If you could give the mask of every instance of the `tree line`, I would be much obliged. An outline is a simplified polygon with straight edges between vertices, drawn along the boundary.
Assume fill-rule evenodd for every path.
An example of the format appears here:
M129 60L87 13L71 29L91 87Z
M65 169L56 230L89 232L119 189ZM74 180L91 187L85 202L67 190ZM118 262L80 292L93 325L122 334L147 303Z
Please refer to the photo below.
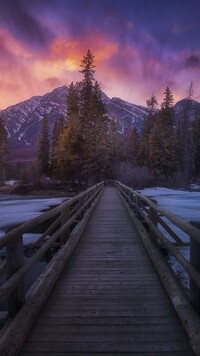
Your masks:
M183 116L179 121L175 118L173 94L169 87L165 88L163 101L160 106L154 93L146 102L148 111L143 121L140 132L132 125L125 126L123 134L119 131L117 121L108 117L105 104L103 103L101 87L95 78L95 57L89 49L81 61L80 72L83 77L82 81L70 84L67 99L67 119L63 115L54 125L52 137L50 139L48 115L45 115L41 123L41 129L38 144L37 164L40 175L44 175L59 179L64 179L74 183L92 183L107 178L117 179L121 168L121 179L125 178L128 168L132 175L141 174L141 169L146 169L157 182L162 177L166 182L177 174L181 174L187 183L191 177L200 175L200 116L197 112L191 124L189 114L191 109L194 87L192 81L188 89L186 102L183 112ZM4 122L0 119L0 164L1 172L4 172L7 152L7 133Z
M200 171L200 117L198 113L190 125L189 114L192 105L193 89L193 83L189 84L188 95L182 118L178 122L175 118L173 94L169 87L166 87L160 109L156 97L153 93L147 101L148 112L142 124L140 133L133 125L125 127L123 134L119 132L116 121L107 117L106 108L102 100L102 92L99 84L95 79L94 54L89 50L83 58L80 71L83 75L83 80L77 84L71 83L67 99L67 120L62 117L55 125L53 132L51 159L48 139L47 117L44 118L40 139L38 161L41 173L48 174L51 170L51 175L56 178L66 177L72 181L97 181L104 178L116 178L117 167L123 164L124 176L127 167L146 167L156 180L163 176L166 181L179 172L187 183L192 176L199 175Z

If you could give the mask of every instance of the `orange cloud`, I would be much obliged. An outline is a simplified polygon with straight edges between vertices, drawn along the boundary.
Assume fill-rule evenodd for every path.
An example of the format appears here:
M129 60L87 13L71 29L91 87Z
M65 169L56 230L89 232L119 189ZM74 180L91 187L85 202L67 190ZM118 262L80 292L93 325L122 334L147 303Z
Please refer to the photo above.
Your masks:
M1 85L0 92L1 101L0 106L2 108L26 99L34 95L39 95L43 94L49 90L54 89L57 84L63 85L67 85L72 81L80 80L81 76L79 72L81 59L86 52L89 47L95 55L95 63L99 72L100 64L111 58L118 50L118 44L106 38L105 35L97 33L91 35L83 42L76 40L61 38L57 38L52 41L48 49L45 53L40 53L33 50L29 50L19 41L14 38L6 31L0 29L0 38L3 45L4 55L0 59L0 70L1 68L0 81ZM58 80L49 80L49 78L55 78Z

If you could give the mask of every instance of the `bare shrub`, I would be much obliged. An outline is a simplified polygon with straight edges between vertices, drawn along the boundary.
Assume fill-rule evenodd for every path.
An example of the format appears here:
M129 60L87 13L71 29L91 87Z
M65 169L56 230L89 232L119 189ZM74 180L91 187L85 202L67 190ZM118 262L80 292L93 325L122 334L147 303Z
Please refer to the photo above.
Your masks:
M172 176L167 178L166 182L166 186L170 188L187 188L187 184L183 175L182 172L178 172L176 173Z
M131 166L131 164L127 162L119 162L114 168L113 176L114 174L114 179L118 180L124 184L132 187L135 189L140 189L148 186L153 185L154 179L154 178L150 171L147 167L135 167Z

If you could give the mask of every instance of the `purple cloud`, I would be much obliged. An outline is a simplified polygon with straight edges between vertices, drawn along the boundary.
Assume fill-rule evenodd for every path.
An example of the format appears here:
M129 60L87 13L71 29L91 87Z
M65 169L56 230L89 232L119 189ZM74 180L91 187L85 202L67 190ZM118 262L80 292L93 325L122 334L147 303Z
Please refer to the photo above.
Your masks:
M31 11L32 9L32 1L16 0L1 0L0 5L0 19L1 27L3 27L10 31L14 37L18 38L25 43L30 47L43 49L46 47L53 37L52 31L48 27L48 29L41 24Z
M195 55L193 55L189 56L186 60L186 66L187 68L191 68L195 69L200 68L200 57L199 57Z

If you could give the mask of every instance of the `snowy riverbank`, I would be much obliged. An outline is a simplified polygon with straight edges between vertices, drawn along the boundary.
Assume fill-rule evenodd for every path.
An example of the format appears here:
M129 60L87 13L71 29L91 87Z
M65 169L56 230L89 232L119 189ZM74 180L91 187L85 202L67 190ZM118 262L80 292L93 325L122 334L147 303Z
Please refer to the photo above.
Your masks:
M4 195L4 198L1 194L0 205L0 237L4 234L6 226L9 226L19 224L27 221L41 214L41 212L47 210L52 206L58 205L63 201L67 199L66 197L48 198L38 198L21 196L20 199L18 196ZM24 234L24 244L32 242L39 236L35 234Z
M156 199L159 206L172 212L172 213L189 222L192 221L200 221L200 191L194 191L176 190L172 189L164 188L157 187L159 188L146 188L139 191L144 195L150 198ZM180 279L185 287L189 289L189 278L187 274L183 268L179 264L173 256L168 256L168 262ZM189 242L189 237L179 229L171 225L171 227L178 235L183 241ZM178 247L179 250L188 261L190 257L190 250L189 246L187 247ZM167 238L168 237L166 232L165 234Z

